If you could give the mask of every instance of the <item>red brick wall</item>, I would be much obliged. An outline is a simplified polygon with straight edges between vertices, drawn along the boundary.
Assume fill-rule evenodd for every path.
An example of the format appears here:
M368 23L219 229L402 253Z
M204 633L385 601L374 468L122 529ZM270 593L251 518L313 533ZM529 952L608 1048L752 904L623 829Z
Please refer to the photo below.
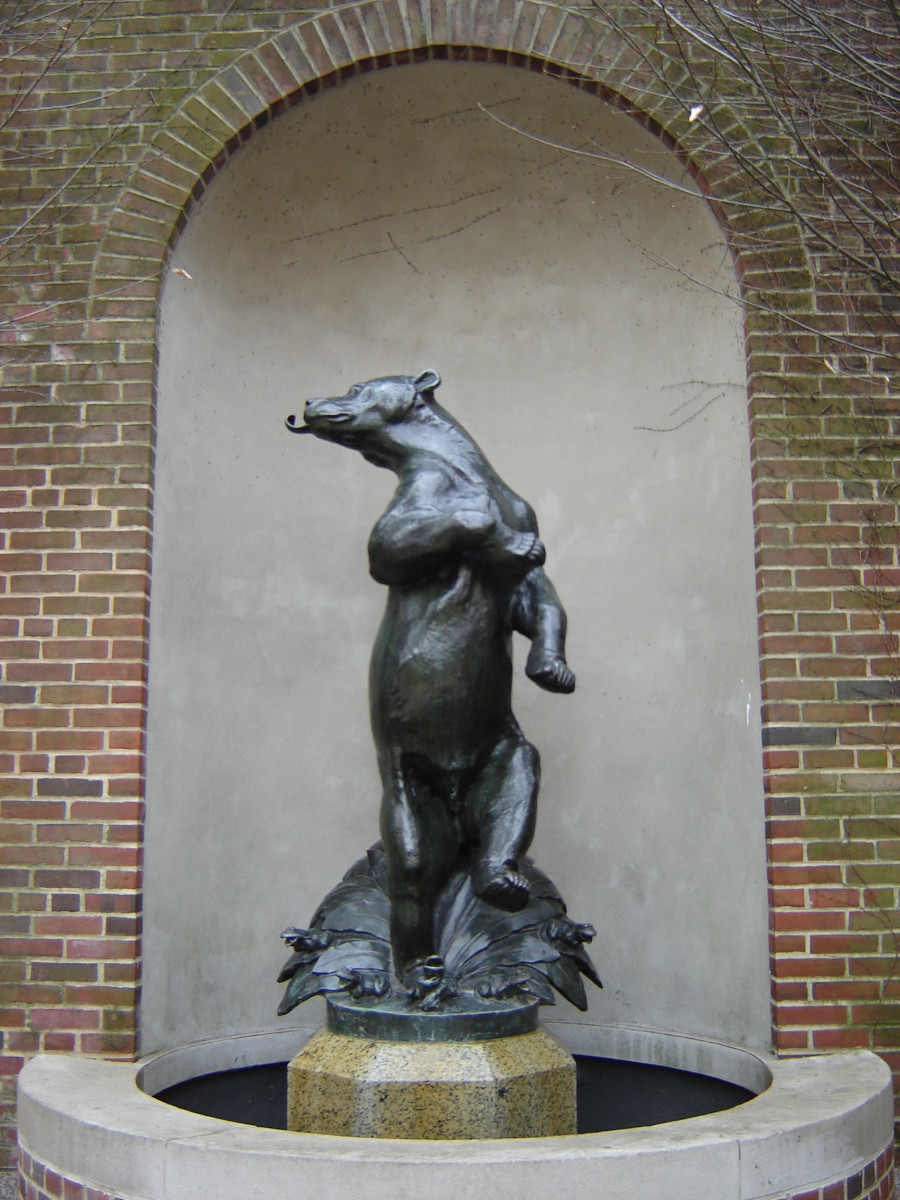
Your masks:
M12 1130L12 1079L26 1056L43 1049L132 1055L139 982L140 849L153 467L155 310L160 269L192 199L253 127L341 74L427 57L490 58L571 76L625 103L690 161L732 240L746 299L767 797L759 800L770 838L773 1016L776 1045L788 1053L866 1044L882 1052L898 1073L900 788L894 771L900 697L900 564L897 559L900 420L898 303L861 271L854 272L794 221L764 215L753 178L725 148L714 124L689 121L692 81L685 82L683 102L656 82L680 77L676 49L649 20L647 6L612 5L624 31L532 2L376 0L310 15L290 3L119 0L110 7L84 4L67 28L36 3L0 71L3 223L0 346L0 549L6 574L0 598L4 667L0 732L0 930L5 1130ZM733 129L752 159L763 118L736 81L730 97L719 75L718 126ZM766 159L792 171L789 148L765 144Z

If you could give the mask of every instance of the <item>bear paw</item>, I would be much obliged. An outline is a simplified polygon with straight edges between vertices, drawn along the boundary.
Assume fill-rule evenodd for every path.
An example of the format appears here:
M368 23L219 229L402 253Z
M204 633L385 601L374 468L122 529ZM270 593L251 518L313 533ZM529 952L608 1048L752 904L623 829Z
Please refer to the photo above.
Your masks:
M539 686L548 691L567 694L574 691L576 680L575 675L561 656L547 653L535 645L530 652L525 669L526 675Z
M514 535L506 542L506 550L514 560L530 568L543 565L546 558L546 550L543 543L536 534L528 532Z
M488 877L485 882L474 881L476 895L488 903L507 912L518 912L525 908L529 900L530 886L527 879L520 873L512 868L508 867Z

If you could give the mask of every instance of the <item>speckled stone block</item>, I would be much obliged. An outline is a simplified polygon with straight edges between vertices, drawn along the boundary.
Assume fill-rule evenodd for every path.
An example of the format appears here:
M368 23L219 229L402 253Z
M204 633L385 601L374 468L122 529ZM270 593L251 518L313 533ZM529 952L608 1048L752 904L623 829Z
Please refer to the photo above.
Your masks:
M574 1059L545 1031L475 1042L391 1042L341 1035L322 1028L288 1065L288 1128L295 1131L347 1136L438 1140L535 1137L576 1133L576 1080Z

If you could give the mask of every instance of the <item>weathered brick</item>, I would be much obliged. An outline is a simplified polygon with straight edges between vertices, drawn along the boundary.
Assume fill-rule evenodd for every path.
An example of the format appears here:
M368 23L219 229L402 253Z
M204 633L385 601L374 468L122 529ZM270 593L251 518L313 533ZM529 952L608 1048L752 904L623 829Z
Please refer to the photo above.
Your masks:
M99 18L42 80L33 61L0 63L0 78L35 80L35 90L5 131L42 150L34 164L11 160L0 188L2 223L25 220L61 184L62 190L36 231L33 294L4 278L6 313L24 338L5 340L0 407L0 533L10 589L0 595L0 633L8 662L1 687L0 766L10 781L0 805L10 858L0 869L0 911L18 927L49 936L12 942L41 948L30 964L31 984L66 984L66 1002L44 1003L34 991L9 1013L10 1072L38 1048L133 1054L138 886L146 680L156 298L159 269L192 191L197 197L229 155L295 91L374 55L405 62L410 44L438 57L486 57L491 49L518 66L587 64L645 122L679 140L729 232L745 295L764 708L763 712L775 984L775 1041L783 1053L876 1046L900 1076L895 930L900 932L900 790L897 779L900 588L896 503L899 427L897 302L820 240L761 201L757 185L702 120L690 125L675 95L690 84L690 72L662 27L623 2L612 6L630 36L598 31L572 12L532 6L380 3L326 13L251 4L217 14L201 4L153 5L131 0ZM744 148L759 165L802 189L810 176L783 134L749 105L722 62L716 74L718 133L745 140L748 121L764 125ZM76 186L65 186L72 163L116 126L107 164L86 163ZM872 148L861 145L829 160L857 173ZM73 960L52 931L86 930ZM77 1200L65 1181L47 1171L45 1194ZM840 1200L857 1200L856 1178L839 1186ZM838 1200L825 1186L804 1200ZM90 279L97 294L89 315L84 302ZM98 92L109 98L103 106L79 102ZM886 1160L867 1183L888 1179ZM23 1005L37 1017L26 1030Z

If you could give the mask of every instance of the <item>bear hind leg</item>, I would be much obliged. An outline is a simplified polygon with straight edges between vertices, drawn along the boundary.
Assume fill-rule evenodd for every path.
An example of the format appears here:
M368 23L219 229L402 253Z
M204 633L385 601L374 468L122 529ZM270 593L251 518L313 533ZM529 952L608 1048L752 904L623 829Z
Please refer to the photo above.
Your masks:
M432 959L435 953L434 910L438 894L455 866L460 850L460 834L445 805L435 796L423 795L428 787L412 773L396 765L385 777L380 824L386 861L392 949L395 971L402 982L420 965Z
M517 731L501 740L471 790L466 804L467 832L473 845L471 874L474 891L481 899L504 911L517 912L527 905L530 892L529 883L518 868L520 858L527 850L534 835L540 768L538 751Z

